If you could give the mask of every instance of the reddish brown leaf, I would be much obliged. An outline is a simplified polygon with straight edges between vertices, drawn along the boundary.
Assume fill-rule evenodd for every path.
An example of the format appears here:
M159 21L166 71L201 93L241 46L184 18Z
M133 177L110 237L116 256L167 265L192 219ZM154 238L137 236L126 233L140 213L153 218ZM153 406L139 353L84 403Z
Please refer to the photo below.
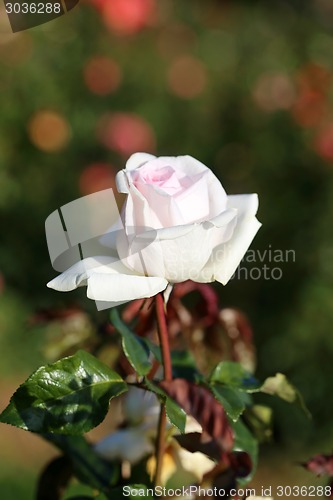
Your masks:
M178 378L168 382L164 381L160 383L161 387L165 390L168 395L173 399L184 409L187 414L191 415L199 422L202 427L203 431L218 443L222 450L231 450L233 443L233 432L228 422L226 415L222 406L206 388L187 381L187 380Z
M231 308L225 308L220 311L220 321L224 329L230 340L232 360L239 362L250 371L254 371L256 362L255 357L255 349L253 343L253 335L251 326L247 317L239 310Z
M154 301L153 297L148 299L140 299L133 301L126 305L126 306L122 312L122 318L125 323L129 323L136 319L136 323L134 329L135 333L140 336L147 336L154 328L155 315L154 312Z
M331 455L318 454L313 457L306 462L302 463L303 467L312 472L318 476L322 476L326 475L333 478L333 454Z
M170 308L174 306L173 302L176 302L186 295L192 292L197 292L199 295L199 300L192 312L194 317L198 320L200 317L200 323L207 327L217 322L218 321L219 309L218 296L214 289L211 285L204 283L198 283L191 281L187 281L182 283L175 285L169 304Z
M57 308L41 309L36 311L29 319L29 323L33 326L48 323L54 321L62 321L79 314L84 314L82 310L78 306L74 305L66 308Z

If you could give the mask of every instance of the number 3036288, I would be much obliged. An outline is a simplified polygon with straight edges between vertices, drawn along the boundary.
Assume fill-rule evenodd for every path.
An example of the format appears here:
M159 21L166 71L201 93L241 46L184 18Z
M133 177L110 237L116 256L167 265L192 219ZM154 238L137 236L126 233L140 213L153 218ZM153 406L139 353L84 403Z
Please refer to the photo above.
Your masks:
M6 12L9 14L53 14L51 13L60 14L61 12L61 3L23 3L21 4L17 2L13 3L8 2L5 4Z
M318 497L327 497L331 498L332 490L332 486L277 486L276 496L279 497L283 496L286 497L305 497L309 498L310 497L314 497L318 499Z

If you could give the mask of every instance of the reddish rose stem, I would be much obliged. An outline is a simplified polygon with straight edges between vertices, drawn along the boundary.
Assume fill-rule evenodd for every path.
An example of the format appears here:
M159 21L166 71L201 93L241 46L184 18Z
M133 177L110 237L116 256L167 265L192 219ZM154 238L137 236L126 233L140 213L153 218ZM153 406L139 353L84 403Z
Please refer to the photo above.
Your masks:
M164 381L172 381L172 369L171 356L169 342L168 332L166 320L166 313L164 305L164 299L161 293L155 297L157 324L158 335L162 353L162 361L164 372Z
M172 381L172 369L171 356L169 342L165 308L164 303L164 299L162 294L158 294L155 298L155 306L157 322L157 329L162 355L162 361L164 372L164 381ZM156 466L154 482L155 486L161 485L161 478L163 459L165 448L166 415L165 403L161 403L160 417L159 419L156 443Z

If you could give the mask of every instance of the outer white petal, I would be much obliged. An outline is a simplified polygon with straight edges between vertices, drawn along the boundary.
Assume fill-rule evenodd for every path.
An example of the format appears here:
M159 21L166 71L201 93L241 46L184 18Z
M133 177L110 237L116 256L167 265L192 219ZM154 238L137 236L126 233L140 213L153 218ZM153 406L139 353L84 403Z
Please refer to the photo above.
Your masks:
M155 417L155 424L158 420L160 411L160 404L155 394L135 387L130 387L123 401L123 412L126 420L131 426L137 425L148 419L148 421L153 414Z
M198 483L200 484L204 475L215 467L216 463L201 452L190 452L180 447L180 446L174 439L170 443L172 446L171 454L174 461L174 467L163 467L162 471L162 480L167 487L172 485L172 487L177 488L188 485Z
M195 452L193 453L188 451L181 447L178 451L178 456L181 467L193 475L197 482L201 482L204 475L212 470L217 464L207 456L200 452Z
M216 280L225 285L231 278L261 225L255 216L258 208L258 198L257 194L252 194L248 195L228 196L228 208L237 208L238 212L237 223L232 236L229 241L215 248L210 259L198 277L198 281L209 282Z
M134 464L141 460L145 456L153 452L154 448L153 444L140 427L132 428L119 430L111 434L103 439L95 445L94 449L97 454L107 460L121 460L119 461L127 460L131 463Z
M148 153L138 152L139 153L134 153L128 160L126 164L126 170L133 170L140 167L141 166L145 163L156 158L157 157L153 155Z
M251 194L233 195L228 196L227 204L228 208L236 208L240 213L247 214L245 216L256 215L258 209L259 203L258 195L255 193Z
M149 276L162 276L172 283L180 282L190 279L197 281L197 275L209 259L215 246L231 237L236 221L237 210L231 209L210 221L159 229L155 231L147 231L135 237L127 248L125 241L119 241L118 251L125 264L140 274L145 274Z
M116 175L116 186L119 193L129 194L129 183L126 174L125 170L120 170Z
M151 297L164 290L168 284L167 280L162 277L151 277L139 276L128 274L107 274L98 272L91 275L88 281L87 297L97 301L106 301L111 302L115 301L124 302L144 298Z
M111 257L93 257L82 260L48 283L48 287L53 288L59 291L70 291L80 286L88 285L87 296L95 301L118 302L124 302L140 298L150 297L165 289L168 283L163 277L151 277L139 276L133 273L118 260Z
M118 272L113 268L109 267L109 265L114 266L118 265L118 263L122 266L120 261L108 256L102 256L98 257L90 257L78 262L52 280L47 285L48 287L60 291L71 291L81 286L87 286L87 280L91 273L96 271L97 268L105 269L105 272Z
M201 162L189 155L185 155L183 156L178 156L173 159L177 161L176 162L177 168L185 173L190 176L205 172L210 169L208 169L208 167ZM164 157L161 157L161 159L164 159ZM165 157L165 159L168 159L168 157Z

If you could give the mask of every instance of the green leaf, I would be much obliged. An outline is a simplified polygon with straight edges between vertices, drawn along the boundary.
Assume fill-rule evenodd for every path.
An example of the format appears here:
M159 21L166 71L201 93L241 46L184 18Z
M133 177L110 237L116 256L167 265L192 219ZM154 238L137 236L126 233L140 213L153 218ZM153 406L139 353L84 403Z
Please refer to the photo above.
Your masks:
M110 314L111 322L122 337L122 346L125 354L132 367L140 376L144 376L148 374L151 368L151 364L149 361L149 350L141 338L134 334L120 318L117 310L113 308Z
M302 409L308 417L312 418L309 412L305 405L302 397L298 390L288 381L285 375L278 373L275 376L267 378L265 382L261 384L248 372L238 363L226 361L218 364L210 375L209 380L210 389L215 393L212 388L218 388L219 393L221 387L225 387L236 389L245 393L253 393L260 392L276 396L290 403L294 403ZM234 410L237 412L237 402L234 394L232 398L235 404ZM229 412L227 405L225 409L231 418L233 418ZM233 406L231 399L229 403Z
M82 434L97 426L104 418L108 410L110 399L121 394L127 390L127 385L118 374L114 372L92 355L84 351L78 351L75 355L64 358L54 363L41 367L36 371L20 386L11 399L10 403L0 416L0 421L27 430L40 433L46 433L50 432L68 434Z
M178 428L181 433L185 433L186 419L186 414L185 412L177 403L167 396L166 399L165 403L166 407L166 413L168 418L170 422Z
M244 394L240 391L230 387L225 387L219 384L213 384L209 388L216 398L222 405L226 413L235 423L238 419L245 409L246 405Z
M107 491L110 486L114 485L118 481L120 472L119 467L111 463L100 458L94 451L91 446L83 436L71 436L56 434L47 434L42 436L56 446L62 451L71 459L76 477L83 483L88 485L94 489L103 491Z
M249 392L255 392L259 390L261 384L257 381L253 375L245 370L239 363L229 361L225 361L218 364L214 369L209 378L210 383L218 383L237 388L244 391Z
M158 386L153 383L147 379L145 379L145 385L147 389L154 393L160 398L164 404L165 402L167 416L171 424L177 427L181 433L185 433L186 419L186 414L184 410L172 399Z
M198 370L194 359L190 352L186 350L187 351L172 351L171 355L173 378L183 378L190 381L195 382L201 379L203 377Z
M275 376L267 378L261 387L261 392L275 396L276 396L290 403L294 403L302 409L309 418L311 418L311 414L307 408L301 395L297 389L290 383L284 374L278 373Z
M148 337L142 339L144 343L145 343L147 347L153 354L157 361L159 361L161 364L162 362L162 357L161 348L150 340Z
M273 413L271 408L263 405L254 405L247 409L244 417L249 426L260 443L263 442L270 442L272 437L272 413Z
M246 452L250 456L252 464L252 468L250 474L245 478L238 478L238 482L240 485L244 485L248 483L253 477L256 471L258 459L258 444L255 438L241 420L237 420L239 421L231 423L234 433L234 444L233 451L240 452Z

